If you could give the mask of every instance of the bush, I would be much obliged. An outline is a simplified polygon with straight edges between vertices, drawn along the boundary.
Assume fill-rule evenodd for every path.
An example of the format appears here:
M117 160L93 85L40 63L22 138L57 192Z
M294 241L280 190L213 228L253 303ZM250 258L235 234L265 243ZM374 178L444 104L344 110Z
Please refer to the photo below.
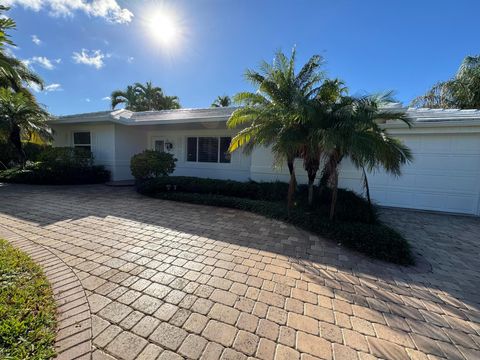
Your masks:
M102 166L93 165L93 157L90 151L79 148L55 148L51 147L44 150L38 157L40 161L26 166L25 169L16 168L0 171L0 181L14 183L45 184L59 185L64 184L80 184L103 183L110 179L110 172Z
M288 184L281 182L256 182L252 181L244 182L225 180L190 177L170 176L170 177L151 179L137 182L138 191L147 195L153 195L158 192L162 192L174 190L178 192L206 194L210 194L251 199L256 200L260 199L268 201L285 201L288 190ZM374 223L377 221L377 216L366 200L360 197L353 192L341 189L338 192L338 196L336 216L336 220ZM296 207L302 208L306 211L313 211L319 213L323 216L328 216L330 208L330 190L323 191L322 195L317 197L312 208L307 205L308 189L306 185L300 185L296 195ZM319 192L317 187L315 187L315 194Z
M141 153L134 155L131 159L130 168L131 166L131 172L135 179L142 180L152 178L157 178L171 174L175 168L175 163L177 159L174 158L172 154L151 150L146 150Z
M4 166L8 167L12 164L18 164L19 162L18 154L11 144L3 142L0 142L0 170L4 169ZM23 147L27 160L35 162L39 160L38 158L41 152L50 147L49 145L42 145L30 142L24 142Z
M34 143L30 142L25 142L27 143L23 143L23 149L25 153L26 157L26 160L29 161L36 162L40 160L40 156L43 152L47 151L52 148L51 145L47 145Z
M325 217L316 212L306 212L300 208L295 208L289 212L285 204L281 202L266 201L224 196L213 194L185 193L173 191L169 192L158 192L152 196L166 200L178 201L204 205L211 205L238 209L253 212L274 219L284 221L319 235L336 241L349 248L363 253L374 258L402 265L413 265L414 261L409 244L398 232L382 224L369 224L357 222L336 221L332 222Z

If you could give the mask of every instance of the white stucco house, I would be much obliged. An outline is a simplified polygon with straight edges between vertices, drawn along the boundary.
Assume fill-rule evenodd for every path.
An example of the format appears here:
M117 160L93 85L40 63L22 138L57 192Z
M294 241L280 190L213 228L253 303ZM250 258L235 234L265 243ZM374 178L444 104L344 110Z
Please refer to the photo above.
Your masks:
M111 171L113 180L126 180L132 178L129 166L131 157L147 148L170 152L178 159L174 175L205 177L224 179L266 181L279 180L288 181L288 169L273 167L273 157L268 148L257 148L248 156L239 151L229 156L226 151L234 131L226 128L226 121L235 108L210 108L206 109L186 109L135 113L127 110L106 111L58 117L50 122L54 135L54 146L88 147L93 151L96 163L104 165ZM414 161L403 168L403 174L399 179L379 171L369 175L372 199L380 205L480 215L480 110L466 110L405 109L414 124L412 130L399 122L388 122L384 125L389 132L407 144L413 151ZM342 164L340 186L362 193L361 174L345 160ZM296 164L299 181L306 182L306 174L299 159Z

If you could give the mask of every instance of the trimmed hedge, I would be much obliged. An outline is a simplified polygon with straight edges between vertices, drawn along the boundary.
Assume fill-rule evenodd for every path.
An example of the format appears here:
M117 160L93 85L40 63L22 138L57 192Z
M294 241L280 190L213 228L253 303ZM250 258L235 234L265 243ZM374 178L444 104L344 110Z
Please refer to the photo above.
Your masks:
M137 182L138 191L144 194L149 195L173 190L186 193L210 194L256 200L261 199L267 201L271 201L284 202L288 191L288 184L281 182L255 182L253 181L243 182L228 180L175 176L169 176ZM336 219L342 221L349 221L371 223L375 223L378 218L375 210L371 208L367 201L350 191L339 189L336 214ZM314 192L316 196L313 207L307 206L308 188L304 185L299 186L295 197L296 201L296 207L302 208L306 211L314 211L326 217L328 216L330 208L330 198L331 194L329 190L324 190L320 196L317 186Z
M93 165L93 156L88 150L71 148L48 148L38 155L40 161L32 164L27 165L24 169L16 168L0 171L0 182L18 183L59 185L68 184L84 184L103 183L109 181L111 173L102 166Z
M356 250L374 258L403 265L410 265L414 262L409 243L396 231L382 224L377 220L373 223L354 221L337 220L332 223L324 213L322 205L313 209L298 205L289 212L284 199L286 192L267 192L271 198L279 197L279 193L283 195L281 200L258 200L263 198L259 196L255 198L253 189L261 189L265 192L268 188L277 189L289 185L282 183L242 183L249 197L228 196L221 194L230 191L234 193L241 188L236 182L219 180L178 177L169 177L161 179L154 179L143 182L137 184L137 191L145 195L168 200L233 208L253 212L274 219L284 221L340 243L349 248ZM350 209L349 214L355 219L358 213L363 210L364 201L353 193L342 190L343 196L339 198L339 209ZM187 183L188 179L195 179L191 188ZM199 188L199 192L186 192L181 190L191 190ZM200 188L200 184L206 184L205 188ZM211 193L207 193L207 188L211 189ZM360 204L360 209L353 209ZM368 214L366 218L371 219Z

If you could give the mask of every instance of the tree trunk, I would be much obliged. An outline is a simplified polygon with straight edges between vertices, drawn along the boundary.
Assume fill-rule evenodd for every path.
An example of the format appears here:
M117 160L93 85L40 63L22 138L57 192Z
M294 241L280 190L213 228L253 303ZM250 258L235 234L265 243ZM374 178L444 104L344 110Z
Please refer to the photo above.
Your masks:
M9 136L9 140L16 150L19 158L20 163L22 167L23 168L25 164L25 153L22 146L21 139L21 130L19 126L17 125L13 125L12 130Z
M366 193L368 203L371 209L372 204L371 203L371 199L370 195L369 186L367 175L364 167L362 167L363 176L364 180L364 185Z
M311 206L313 205L314 187L314 183L318 169L319 166L314 164L307 172L308 178L308 205Z
M330 221L334 219L336 207L338 190L338 166L341 159L336 149L332 154L329 160L330 165L329 169L331 177L330 186L331 186L332 194L331 198L330 217L329 215Z
M330 212L330 217L329 215L330 220L334 220L336 206L338 189L338 173L337 169L335 169L332 174L332 194Z
M290 178L288 192L287 201L289 211L293 206L295 189L297 185L294 166L294 159L288 159L287 162L288 170L289 168Z

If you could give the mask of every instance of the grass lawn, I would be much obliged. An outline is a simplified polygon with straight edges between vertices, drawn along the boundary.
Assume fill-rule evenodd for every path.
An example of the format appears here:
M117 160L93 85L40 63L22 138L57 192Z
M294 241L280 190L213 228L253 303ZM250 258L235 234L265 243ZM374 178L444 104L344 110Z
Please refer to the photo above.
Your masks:
M50 285L40 267L33 262L26 254L14 248L5 240L0 239L0 359L49 359L55 355L54 344L56 328L55 311L55 303Z

